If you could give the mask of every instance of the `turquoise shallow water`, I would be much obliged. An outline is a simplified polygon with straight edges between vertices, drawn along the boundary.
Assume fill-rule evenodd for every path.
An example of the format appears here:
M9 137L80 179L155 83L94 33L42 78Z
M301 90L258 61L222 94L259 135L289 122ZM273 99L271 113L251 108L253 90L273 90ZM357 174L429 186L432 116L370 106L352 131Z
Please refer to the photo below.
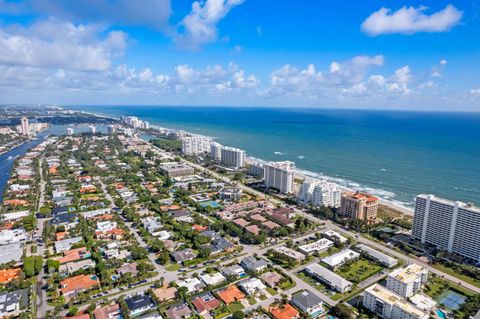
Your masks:
M194 107L98 106L74 107L75 108L112 116L135 115L158 125L185 130L213 137L221 143L246 149L249 156L269 160L294 160L298 168L324 174L343 185L363 189L392 200L412 205L415 194L430 193L452 199L480 203L480 113L438 113L337 110L246 108Z

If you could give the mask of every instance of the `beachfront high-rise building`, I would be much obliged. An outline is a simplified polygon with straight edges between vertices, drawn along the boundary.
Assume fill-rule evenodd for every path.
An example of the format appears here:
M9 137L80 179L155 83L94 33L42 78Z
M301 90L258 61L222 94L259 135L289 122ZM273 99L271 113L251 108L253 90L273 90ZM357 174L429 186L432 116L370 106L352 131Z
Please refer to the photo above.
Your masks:
M305 204L310 204L317 207L327 206L328 207L339 207L341 202L341 193L338 185L317 179L306 179L303 183L297 195L298 200Z
M245 151L237 148L223 146L221 149L221 161L220 159L221 164L230 167L238 168L246 166L245 165Z
M229 167L239 168L245 166L245 151L237 148L230 147L224 146L218 143L214 142L210 146L210 155L213 160L218 161L223 165Z
M208 138L203 136L187 136L189 137L185 137L181 138L182 148L182 153L186 155L198 155L211 152L210 151L211 145L212 140Z
M221 159L221 153L222 145L216 142L212 142L214 143L211 143L211 149L210 153L211 157L214 161L220 161Z
M135 128L138 128L140 120L135 116L126 116L123 118L123 122L126 124Z
M417 196L415 202L414 217L412 231L412 236L421 241L421 243L433 245L448 252L457 254L480 263L480 208L476 207L471 204L443 199L432 195L421 194Z
M278 190L282 193L288 194L293 192L294 188L294 181L295 163L290 161L284 161L280 162L270 162L265 164L264 169L264 177L265 185L269 188L273 188Z
M116 127L113 125L108 125L107 128L107 133L110 135L116 133Z
M68 127L67 130L67 135L71 136L72 135L74 134L74 129L70 127Z
M249 162L247 166L248 168L246 173L250 175L259 178L264 179L265 175L265 164L260 162Z
M387 276L387 280L386 287L390 290L404 298L408 298L412 296L421 291L428 280L428 269L420 265L416 264L411 264L405 267L397 269L392 272Z
M96 127L92 125L90 126L89 127L89 133L94 134L96 133Z
M374 222L377 216L378 204L378 198L374 196L367 194L357 192L353 193L349 192L342 194L339 213L342 216L362 220L369 222Z
M21 120L21 134L25 136L29 136L29 122L28 118L24 117L22 117Z
M389 290L377 283L365 290L362 301L363 306L381 318L392 319L427 319L430 317L429 313L423 311L412 304L400 296Z

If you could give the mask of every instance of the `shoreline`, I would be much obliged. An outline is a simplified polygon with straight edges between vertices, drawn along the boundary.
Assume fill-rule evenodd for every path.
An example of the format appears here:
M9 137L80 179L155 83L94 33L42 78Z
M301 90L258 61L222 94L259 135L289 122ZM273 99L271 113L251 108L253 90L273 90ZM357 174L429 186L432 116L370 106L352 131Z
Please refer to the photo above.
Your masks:
M357 191L353 188L347 187L335 182L334 180L339 178L332 177L321 173L314 172L307 170L296 168L295 173L297 176L311 178L317 178L332 182L338 185L342 190L352 192ZM399 211L404 214L413 216L413 209L401 204L385 198L376 194L371 194L379 198L379 204ZM91 112L80 110L82 113L102 118L118 121L121 120L110 115L103 115ZM247 157L247 160L252 161L267 162L267 161L260 159L252 157ZM190 134L199 136L203 136L205 135L190 133L192 132L184 131ZM173 131L179 131L177 130L166 127L164 128ZM357 184L359 184L352 181L344 180L347 182L351 182ZM387 191L379 189L379 190L387 192Z

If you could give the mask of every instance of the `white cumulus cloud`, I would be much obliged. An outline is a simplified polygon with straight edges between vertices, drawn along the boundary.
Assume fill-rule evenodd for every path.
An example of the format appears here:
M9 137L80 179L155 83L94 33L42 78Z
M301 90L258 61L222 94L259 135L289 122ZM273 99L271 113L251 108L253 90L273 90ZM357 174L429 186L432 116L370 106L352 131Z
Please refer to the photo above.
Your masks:
M0 28L0 63L11 65L19 65L35 67L58 68L88 71L97 71L109 69L111 65L111 60L114 56L124 53L127 35L120 31L112 31L102 38L97 37L102 30L95 26L64 22L53 19L45 21L37 22L28 27L14 27Z
M195 1L192 5L192 11L182 20L181 24L185 29L184 33L177 37L177 43L183 47L195 49L202 45L216 41L218 38L217 24L229 13L231 9L243 3L243 0L207 0L204 2Z
M428 9L424 7L404 7L394 12L391 9L383 8L373 13L362 23L361 27L362 31L372 36L376 36L384 34L392 34L396 33L405 34L411 34L419 32L443 32L448 31L457 24L461 20L463 13L452 5L448 5L444 9L429 15L424 12Z

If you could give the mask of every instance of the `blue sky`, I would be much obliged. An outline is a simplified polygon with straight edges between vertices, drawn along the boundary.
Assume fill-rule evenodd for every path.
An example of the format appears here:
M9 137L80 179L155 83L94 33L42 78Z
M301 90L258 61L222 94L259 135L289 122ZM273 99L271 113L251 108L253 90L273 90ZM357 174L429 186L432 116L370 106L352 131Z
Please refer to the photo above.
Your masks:
M480 110L480 4L473 1L332 1L214 0L198 1L176 0L87 0L81 1L39 0L12 1L0 0L0 103L116 104L251 106L408 109L421 110Z

